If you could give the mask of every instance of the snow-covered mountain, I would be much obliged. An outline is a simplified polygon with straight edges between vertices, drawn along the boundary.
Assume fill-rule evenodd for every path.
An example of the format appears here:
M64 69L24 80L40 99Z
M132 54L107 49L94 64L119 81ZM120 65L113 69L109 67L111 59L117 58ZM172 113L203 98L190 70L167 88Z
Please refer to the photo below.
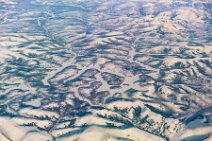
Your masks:
M0 0L0 141L137 141L212 141L212 26L212 2L208 0L62 0Z

